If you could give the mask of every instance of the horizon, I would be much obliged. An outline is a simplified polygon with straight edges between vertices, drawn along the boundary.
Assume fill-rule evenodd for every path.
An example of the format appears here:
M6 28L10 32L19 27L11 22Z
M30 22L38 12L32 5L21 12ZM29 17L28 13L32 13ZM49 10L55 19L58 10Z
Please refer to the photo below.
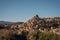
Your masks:
M0 20L0 21L5 22L24 22L24 21L10 21ZM56 18L54 17L38 17L41 18ZM25 22L29 20L31 19L31 18L27 20ZM32 19L34 17L33 15ZM36 15L35 14L35 16L36 16ZM39 15L38 14L38 16L39 16Z
M15 22L25 22L30 19L37 14L39 14L37 15L42 18L46 17L44 18L51 17L60 17L60 0L0 0L0 21L4 21Z

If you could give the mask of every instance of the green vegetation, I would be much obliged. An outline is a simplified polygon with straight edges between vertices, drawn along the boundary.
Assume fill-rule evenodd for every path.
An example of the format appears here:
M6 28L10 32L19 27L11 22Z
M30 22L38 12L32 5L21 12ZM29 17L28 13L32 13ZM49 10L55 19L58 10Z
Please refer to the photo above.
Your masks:
M44 33L39 31L35 31L35 32L34 34L34 30L33 33L30 34L29 39L30 40L60 40L60 36L56 34L50 33ZM36 34L36 32L37 32L37 33ZM30 39L30 37L31 37L31 38Z
M42 33L40 32L39 36L39 40L60 40L60 39L59 35L51 33Z

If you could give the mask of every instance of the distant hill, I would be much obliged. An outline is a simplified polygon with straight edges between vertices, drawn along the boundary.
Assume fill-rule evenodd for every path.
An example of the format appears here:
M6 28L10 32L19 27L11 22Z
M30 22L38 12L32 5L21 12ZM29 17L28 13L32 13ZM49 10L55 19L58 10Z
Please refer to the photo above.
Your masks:
M12 24L13 22L4 21L0 21L0 24Z
M15 22L10 25L17 25L25 23L23 22Z

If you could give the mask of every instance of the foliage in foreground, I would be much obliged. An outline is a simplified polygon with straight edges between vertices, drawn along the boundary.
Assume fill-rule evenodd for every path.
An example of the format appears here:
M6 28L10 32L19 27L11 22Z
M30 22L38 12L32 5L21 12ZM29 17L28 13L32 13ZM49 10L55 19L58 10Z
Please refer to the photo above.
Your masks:
M48 32L44 33L39 31L34 31L29 34L27 35L29 36L28 39L31 40L60 40L60 36L56 34L50 33L49 32L47 33Z
M4 33L4 32L2 33L0 32L0 40L2 40L2 36L5 37L5 39L4 40L7 40L6 38L8 37L10 37L10 38L8 38L8 40L10 39L10 40L60 40L60 36L56 34L50 33L50 32L41 32L39 30L32 30L28 32L27 31L22 31L22 34L19 35L15 34L15 35L13 35L11 34L11 37L10 34L7 33L8 35L6 36ZM5 35L5 36L4 35ZM12 38L12 39L11 39Z

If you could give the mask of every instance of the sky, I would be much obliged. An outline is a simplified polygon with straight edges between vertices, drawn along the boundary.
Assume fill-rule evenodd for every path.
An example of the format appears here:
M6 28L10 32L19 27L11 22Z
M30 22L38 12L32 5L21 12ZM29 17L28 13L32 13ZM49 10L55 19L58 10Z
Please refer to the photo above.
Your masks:
M42 18L45 17L60 17L60 0L0 0L0 21L5 21L18 22L19 21L20 23L20 21L24 22L30 19L37 14L40 15L38 16Z

